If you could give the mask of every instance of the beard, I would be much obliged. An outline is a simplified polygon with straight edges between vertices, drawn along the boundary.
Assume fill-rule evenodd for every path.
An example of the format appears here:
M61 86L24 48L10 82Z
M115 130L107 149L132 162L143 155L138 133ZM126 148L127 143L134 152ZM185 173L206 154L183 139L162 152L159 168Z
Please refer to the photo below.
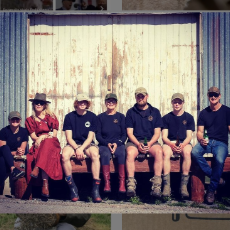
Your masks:
M143 101L139 102L137 102L138 107L140 108L144 108L147 104L147 102Z

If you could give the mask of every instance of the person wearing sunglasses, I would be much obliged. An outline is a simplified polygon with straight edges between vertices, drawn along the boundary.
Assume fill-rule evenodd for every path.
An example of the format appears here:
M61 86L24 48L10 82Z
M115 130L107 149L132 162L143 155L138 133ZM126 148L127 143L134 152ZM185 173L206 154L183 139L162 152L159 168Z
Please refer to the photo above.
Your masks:
M24 128L20 126L21 122L21 117L20 113L16 111L13 111L9 113L8 117L9 125L1 129L0 134L0 195L2 195L3 190L4 186L4 182L8 175L8 173L11 173L10 176L11 179L15 180L25 175L25 172L18 169L14 167L14 163L13 156L16 155L23 156L26 152L26 148L28 140L28 134L26 128ZM11 190L12 195L13 195L13 191Z
M72 176L72 167L70 161L70 159L74 154L78 160L84 160L86 154L92 161L91 166L92 175L93 179L92 193L91 193L93 201L94 202L98 203L102 201L99 193L100 179L100 169L99 150L97 145L93 141L97 128L98 119L95 114L88 110L91 106L91 102L89 98L86 94L78 94L74 102L74 108L75 110L67 114L64 119L63 130L66 136L67 144L63 149L62 154L62 164L64 171L65 175L65 179L69 187L71 201L75 202L79 200L78 190Z
M174 153L183 156L182 169L180 188L180 194L183 199L189 198L189 194L187 188L189 178L189 174L191 165L191 156L192 146L191 144L192 134L195 130L195 123L194 119L192 115L184 111L183 107L184 105L184 96L180 93L176 93L172 95L171 102L173 110L169 113L162 117L164 125L162 129L163 151L163 188L162 197L168 197L171 195L170 178L170 168L171 170L170 159Z
M199 166L206 176L210 177L210 183L206 195L206 202L211 205L215 200L215 192L219 184L224 184L224 181L221 177L225 160L228 154L228 134L230 130L230 108L220 103L221 96L220 91L217 87L213 86L214 87L209 88L207 95L209 100L209 106L202 110L198 118L197 126L197 138L198 142L192 151L192 158ZM213 163L211 167L208 164L203 156L206 153L213 153ZM209 141L205 140L204 135L206 129Z
M29 184L30 180L32 185L42 185L42 190L41 195L44 197L49 197L48 179L50 178L54 180L61 180L63 177L61 162L61 154L60 156L61 149L59 141L57 137L57 132L59 127L59 123L54 113L50 111L49 106L50 102L46 100L46 94L42 93L36 93L34 99L29 99L32 103L33 114L26 119L25 125L33 142L32 146L29 151L27 155L27 181ZM32 176L33 180L31 180Z
M127 138L125 124L125 117L123 114L116 111L117 103L117 95L112 93L106 95L105 99L105 103L107 110L104 112L98 115L99 122L98 123L98 127L96 135L96 138L99 143L99 150L102 169L105 184L104 187L104 192L111 192L110 179L110 157L114 154L118 161L119 186L119 193L126 193L125 184L125 146L124 144Z

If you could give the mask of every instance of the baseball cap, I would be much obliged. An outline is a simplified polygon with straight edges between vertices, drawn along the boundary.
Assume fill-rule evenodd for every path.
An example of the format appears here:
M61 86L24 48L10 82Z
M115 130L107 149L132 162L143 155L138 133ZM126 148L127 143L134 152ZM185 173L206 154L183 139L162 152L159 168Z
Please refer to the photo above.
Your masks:
M10 112L8 116L8 120L12 119L13 118L19 118L21 120L22 119L20 113L17 111L13 111L11 112Z
M105 96L105 100L112 98L116 100L118 100L117 97L117 95L112 93L110 93Z
M140 87L136 89L135 92L135 96L139 94L147 95L148 94L146 89L144 87Z
M220 92L219 88L218 88L214 86L210 88L209 87L208 94L212 92L219 94L220 94Z
M180 93L176 93L172 95L171 101L173 101L175 99L179 99L183 101L184 103L184 96Z

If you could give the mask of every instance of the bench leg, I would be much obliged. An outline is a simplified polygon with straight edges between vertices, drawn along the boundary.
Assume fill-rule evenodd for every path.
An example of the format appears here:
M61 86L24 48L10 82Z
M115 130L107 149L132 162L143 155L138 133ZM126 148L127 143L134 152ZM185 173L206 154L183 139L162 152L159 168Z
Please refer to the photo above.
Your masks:
M205 187L204 189L205 179L205 175L201 169L200 170L199 166L195 166L192 171L191 182L191 200L197 203L203 203L204 201L204 193Z

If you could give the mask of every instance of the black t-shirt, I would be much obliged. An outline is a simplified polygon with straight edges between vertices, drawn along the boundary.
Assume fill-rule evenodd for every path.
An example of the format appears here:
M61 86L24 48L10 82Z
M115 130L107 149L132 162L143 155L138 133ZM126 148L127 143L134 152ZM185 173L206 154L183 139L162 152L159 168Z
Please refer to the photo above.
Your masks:
M121 146L125 142L127 137L126 133L125 122L125 116L117 111L116 114L112 115L107 115L106 112L105 112L98 115L98 127L96 135L96 138L99 143L99 145L107 146L109 142L110 143L115 143L119 146Z
M228 144L228 135L229 129L228 131L228 126L230 126L230 108L224 105L222 105L219 110L215 111L213 111L208 107L201 111L201 112L198 119L198 126L204 126L204 130L206 128L209 139L214 139L218 141L221 141L227 144Z
M70 130L72 130L72 137L74 141L78 144L83 144L87 138L90 130L91 131L95 133L97 129L98 118L97 117L95 114L89 111L85 112L87 113L83 115L76 114L78 113L75 111L73 111L71 112L65 116L63 127L63 131Z
M173 140L177 140L177 135L179 138L180 142L183 142L186 138L186 131L189 130L195 131L195 124L194 119L192 115L186 112L184 112L181 116L177 116L172 113L174 112L171 112L163 116L163 125L164 123L163 129L168 129L168 139L172 141Z
M28 142L28 133L26 128L20 127L18 132L14 134L13 133L10 128L10 125L7 126L1 129L0 134L0 140L5 141L6 141L6 145L8 145L11 151L17 151L17 147L18 148L21 146L22 142Z
M163 126L162 118L158 109L153 107L148 103L148 107L149 106L147 110L140 110L137 108L137 104L135 104L132 108L127 111L126 118L126 128L133 128L133 133L137 140L142 140L146 137L148 141L151 140L151 139L154 134L154 129L157 128L162 128Z

